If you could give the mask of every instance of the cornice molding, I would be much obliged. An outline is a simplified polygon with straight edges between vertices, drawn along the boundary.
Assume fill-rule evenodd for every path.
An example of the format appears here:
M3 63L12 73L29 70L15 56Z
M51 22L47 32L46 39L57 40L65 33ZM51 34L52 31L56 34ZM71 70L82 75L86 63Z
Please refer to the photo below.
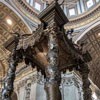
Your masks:
M98 8L97 8L92 12L85 16L76 20L70 21L69 22L69 23L65 25L66 30L67 29L71 29L71 28L75 29L81 27L82 27L89 24L98 19L100 19L100 6L99 4Z
M79 20L80 18L80 20L94 12L94 11L100 7L100 3L97 4L91 8L87 11L86 11L83 13L75 17L71 18L68 19L71 21Z
M69 29L73 28L76 29L76 28L84 26L90 23L100 17L100 3L99 3L94 7L93 7L88 11L84 13L77 16L78 17L72 18L70 19L69 17L69 23L65 25L65 29ZM19 1L14 0L9 2L12 2L19 10L20 8L20 13L21 11L24 15L25 16L31 21L29 22L33 22L31 23L30 23L29 27L30 25L30 27L35 25L38 26L36 24L41 24L40 23L40 21L37 17L39 13L38 11L37 11L26 3L24 0L17 0ZM35 23L34 25L32 25L30 24Z
M91 8L90 10L83 13L73 18L69 18L69 23L65 25L65 29L69 29L74 28L74 29L80 27L81 27L88 24L89 23L96 19L100 17L100 3L98 3L98 4ZM38 25L40 23L39 19L37 17L39 13L39 12L35 10L35 9L31 7L23 0L18 0L18 2L15 1L17 0L12 1L15 2L16 5L19 9L20 7L20 9L23 13L24 15L25 13L25 17L26 16L34 22L36 22ZM26 12L27 10L27 14Z
M32 21L38 24L40 23L39 18L38 20L37 15L40 13L38 12L35 10L33 9L35 8L30 7L26 2L22 0L18 0L18 2L15 0L11 1L15 4L18 9L20 9L20 11ZM26 12L27 12L27 13L26 14Z

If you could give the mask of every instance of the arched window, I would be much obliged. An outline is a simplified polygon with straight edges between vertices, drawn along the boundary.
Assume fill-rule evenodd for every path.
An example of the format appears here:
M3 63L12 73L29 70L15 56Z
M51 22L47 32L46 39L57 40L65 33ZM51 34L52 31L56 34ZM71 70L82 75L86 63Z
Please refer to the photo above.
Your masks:
M26 1L29 5L33 6L33 0L26 0Z
M69 8L69 15L72 16L76 15L75 8L71 8L70 10Z
M27 3L32 7L39 11L43 10L44 6L44 3L40 0L26 0Z
M37 2L35 2L35 6L34 6L36 10L41 11L41 4Z
M87 8L89 8L93 6L94 5L94 1L92 0L88 0L86 3Z

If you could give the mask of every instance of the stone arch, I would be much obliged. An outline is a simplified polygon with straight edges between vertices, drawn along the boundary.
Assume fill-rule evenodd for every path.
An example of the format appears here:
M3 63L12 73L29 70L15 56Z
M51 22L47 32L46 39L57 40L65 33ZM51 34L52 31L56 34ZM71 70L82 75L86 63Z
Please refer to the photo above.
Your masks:
M88 63L89 69L90 69L89 76L89 77L93 82L96 86L100 88L99 82L100 83L98 79L99 79L99 73L98 75L99 71L100 61L100 55L99 57L100 52L99 48L100 49L99 43L100 39L100 19L98 22L94 23L95 24L91 26L86 30L85 31L82 36L81 36L79 40L77 40L77 43L82 44L80 43L84 43L84 47L83 48L84 51L88 51L88 52L90 55L92 59L91 58L91 62Z
M19 30L17 29L21 29L21 33L25 33L30 34L31 32L23 20L20 16L20 15L17 14L17 11L14 11L14 8L9 6L9 5L6 1L2 0L0 0L0 70L1 68L0 74L1 74L0 76L3 77L5 76L7 70L8 64L8 63L7 59L10 53L9 51L13 48L9 46L12 44L10 44L13 40L13 33L17 31ZM11 24L9 24L8 25L7 20L10 20ZM10 49L6 48L7 46L8 48L8 44Z
M100 19L99 21L94 23L83 32L78 38L75 42L76 43L86 34L92 29L98 26L99 24L100 26Z

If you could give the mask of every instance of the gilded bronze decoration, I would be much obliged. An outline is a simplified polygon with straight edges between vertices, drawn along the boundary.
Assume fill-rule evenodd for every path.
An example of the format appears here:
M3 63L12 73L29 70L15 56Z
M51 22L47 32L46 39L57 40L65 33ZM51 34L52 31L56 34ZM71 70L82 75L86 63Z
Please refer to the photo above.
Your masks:
M31 65L33 69L35 67L36 67L38 72L41 72L42 76L43 74L46 81L44 84L45 84L45 89L47 97L47 100L62 100L60 91L59 87L61 83L61 72L65 72L67 68L70 71L74 70L79 71L81 76L82 76L83 86L84 96L84 100L92 100L91 95L91 91L89 87L90 85L90 83L88 79L89 70L88 67L87 62L91 61L91 57L88 52L83 52L82 47L80 46L78 46L73 43L71 38L69 39L64 29L64 25L69 22L68 21L68 20L57 1L53 1L50 5L39 14L39 16L38 16L41 22L41 25L39 25L36 31L34 31L32 35L26 36L19 36L14 40L16 41L17 39L17 42L15 42L15 47L11 57L11 59L9 63L10 64L8 73L7 77L5 81L5 86L3 92L3 100L11 100L11 95L13 91L13 83L14 83L16 67L18 63L24 61L26 65ZM29 99L29 95L25 97L28 99Z
M6 79L5 78L4 88L2 92L2 99L5 100L11 100L11 95L13 92L13 91L14 85L13 87L14 83L13 85L15 79L15 75L16 67L17 66L19 61L19 56L18 58L19 55L17 50L16 50L19 40L20 37L18 33L15 33L15 46L9 60L9 68Z
M90 88L90 82L88 78L89 71L88 66L87 64L83 63L79 66L81 67L80 72L80 73L82 77L83 86L83 90L84 94L83 93L84 99L85 100L92 100L91 96L92 92Z

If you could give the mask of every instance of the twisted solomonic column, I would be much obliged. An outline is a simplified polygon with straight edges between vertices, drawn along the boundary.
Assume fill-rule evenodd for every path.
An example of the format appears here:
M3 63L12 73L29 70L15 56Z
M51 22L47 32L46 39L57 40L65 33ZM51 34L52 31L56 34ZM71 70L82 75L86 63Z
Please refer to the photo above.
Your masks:
M15 46L13 51L10 57L9 62L9 67L6 78L5 77L4 85L4 89L2 91L2 100L11 100L11 96L13 92L14 86L15 75L16 67L18 64L19 60L18 55L18 51L16 50L19 40L19 34L18 33L14 33L16 34L15 39Z
M89 70L88 65L87 64L83 62L84 63L80 64L80 69L81 67L80 73L82 77L83 87L83 92L84 92L83 96L84 100L92 100L92 92L90 88L90 82L88 78Z
M60 73L58 69L58 62L59 64L58 55L59 50L58 48L57 33L56 26L55 24L51 24L53 25L47 29L49 29L48 35L49 33L48 47L49 51L48 49L48 60L49 64L48 65L46 69L45 67L46 77L46 81L45 88L47 95L47 100L61 100L61 95L59 87L60 83L60 77L61 77Z

